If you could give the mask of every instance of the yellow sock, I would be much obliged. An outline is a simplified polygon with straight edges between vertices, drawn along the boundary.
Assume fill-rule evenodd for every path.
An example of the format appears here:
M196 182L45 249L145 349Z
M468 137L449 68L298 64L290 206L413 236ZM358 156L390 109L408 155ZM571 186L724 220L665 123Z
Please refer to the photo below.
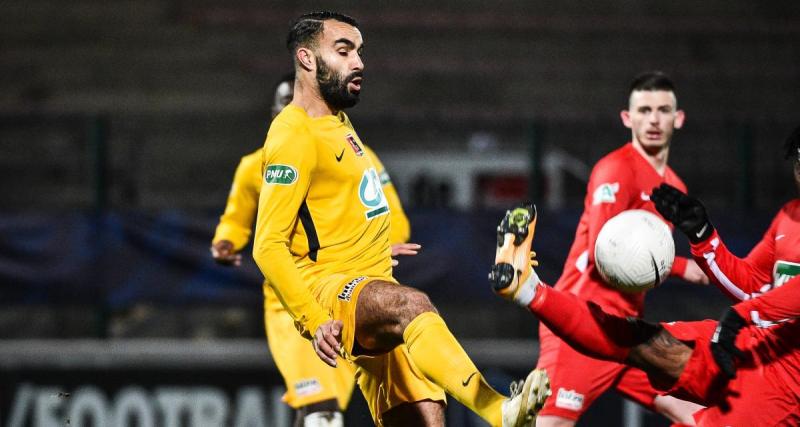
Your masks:
M431 380L460 402L476 413L493 426L500 426L502 422L501 406L505 397L488 385L469 357L438 314L431 312L425 312L413 319L404 331L404 339L410 356L415 365Z

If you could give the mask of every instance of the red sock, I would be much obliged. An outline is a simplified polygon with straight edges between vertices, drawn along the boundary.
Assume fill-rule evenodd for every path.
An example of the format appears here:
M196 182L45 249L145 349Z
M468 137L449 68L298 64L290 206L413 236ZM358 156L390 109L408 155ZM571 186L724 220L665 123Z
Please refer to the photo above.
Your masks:
M554 289L548 286L539 286L529 308L540 320L558 336L579 352L594 358L619 362L624 362L632 346L636 344L634 326L625 318L611 315L605 312L596 304L581 300L572 294Z

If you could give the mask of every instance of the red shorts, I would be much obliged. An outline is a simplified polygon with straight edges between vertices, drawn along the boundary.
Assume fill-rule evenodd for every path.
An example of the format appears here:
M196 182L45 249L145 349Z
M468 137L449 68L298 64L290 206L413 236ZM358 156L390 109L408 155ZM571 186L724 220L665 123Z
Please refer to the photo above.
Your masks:
M711 355L710 340L716 327L716 321L662 323L662 326L676 338L694 347L692 354L677 382L667 393L675 397L695 402L710 407L694 414L698 426L800 426L800 395L786 382L793 377L780 362L763 363L757 352L758 341L753 333L753 327L743 329L737 339L737 347L748 353L746 360L738 365L736 377L728 382Z
M560 417L576 421L602 393L612 387L626 397L652 410L654 399L660 393L651 386L648 379L643 371L617 363L590 358L578 352L551 332L545 325L540 323L540 352L537 368L546 369L551 383L552 394L547 400L540 414Z

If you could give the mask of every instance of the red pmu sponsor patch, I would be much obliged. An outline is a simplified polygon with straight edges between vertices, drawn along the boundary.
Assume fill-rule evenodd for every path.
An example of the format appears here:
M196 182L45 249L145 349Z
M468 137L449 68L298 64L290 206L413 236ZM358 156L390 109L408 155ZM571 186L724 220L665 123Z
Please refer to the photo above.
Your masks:
M346 139L357 156L363 156L364 152L352 134L348 134L347 136L346 134Z

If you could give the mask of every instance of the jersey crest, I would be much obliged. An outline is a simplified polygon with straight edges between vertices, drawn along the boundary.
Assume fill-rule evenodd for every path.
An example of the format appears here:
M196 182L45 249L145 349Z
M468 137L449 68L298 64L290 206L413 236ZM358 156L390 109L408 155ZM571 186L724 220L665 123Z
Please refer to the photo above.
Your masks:
M613 183L604 183L598 186L595 190L593 194L593 205L597 205L603 203L616 203L616 194L619 190L619 185L618 181Z
M363 156L364 152L352 134L346 134L346 139L349 144L357 156Z

